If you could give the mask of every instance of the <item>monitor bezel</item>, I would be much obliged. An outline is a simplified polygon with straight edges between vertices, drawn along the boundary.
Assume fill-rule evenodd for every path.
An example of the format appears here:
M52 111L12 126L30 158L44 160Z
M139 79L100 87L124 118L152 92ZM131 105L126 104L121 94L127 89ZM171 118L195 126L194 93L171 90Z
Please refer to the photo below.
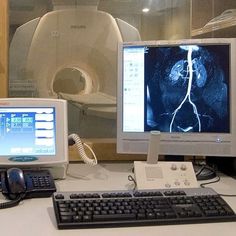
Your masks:
M142 41L132 42L124 42L119 44L118 49L118 72L117 95L117 153L127 153L146 154L150 135L149 132L124 132L123 129L123 61L122 63L123 55L123 48L130 46L143 46L147 45L154 46L179 46L189 44L214 45L221 44L230 44L230 79L229 77L230 89L229 93L230 95L230 133L219 134L219 133L211 134L213 133L183 133L161 133L161 141L160 146L165 143L166 145L178 144L190 146L195 142L199 145L208 143L213 144L220 140L219 144L229 143L230 147L230 155L228 152L227 156L236 156L236 121L236 103L234 107L234 102L236 98L235 89L236 91L236 83L233 78L236 76L236 68L234 64L236 63L236 39L230 38L211 38L207 39L195 39L173 40ZM185 152L184 149L181 151L177 151L175 155L192 155L201 156L205 154L214 156L218 155L214 151L206 153L201 151L193 153ZM167 152L163 152L160 148L160 154L167 155L173 155L173 151ZM144 145L143 151L140 147ZM130 148L123 148L128 145ZM135 150L135 146L139 147Z
M14 155L9 155L5 156L1 155L0 158L0 166L36 166L41 165L39 166L58 164L64 164L68 163L68 139L67 116L67 104L66 100L58 99L36 98L2 98L0 101L0 107L7 108L19 107L30 108L35 107L44 108L55 108L55 122L56 126L55 133L56 134L55 141L55 155L34 155L32 159L30 158L30 154L28 159L26 154L22 156L24 157L19 156L19 158L14 159Z

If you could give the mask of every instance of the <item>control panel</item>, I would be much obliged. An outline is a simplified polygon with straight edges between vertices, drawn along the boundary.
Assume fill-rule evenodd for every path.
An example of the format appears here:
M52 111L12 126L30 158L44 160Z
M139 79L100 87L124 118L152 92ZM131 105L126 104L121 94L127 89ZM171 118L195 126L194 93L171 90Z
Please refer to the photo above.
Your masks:
M193 167L191 162L168 162L160 161L156 164L149 164L144 161L134 161L134 170L135 178L137 185L137 189L154 189L177 188L190 188L199 187Z

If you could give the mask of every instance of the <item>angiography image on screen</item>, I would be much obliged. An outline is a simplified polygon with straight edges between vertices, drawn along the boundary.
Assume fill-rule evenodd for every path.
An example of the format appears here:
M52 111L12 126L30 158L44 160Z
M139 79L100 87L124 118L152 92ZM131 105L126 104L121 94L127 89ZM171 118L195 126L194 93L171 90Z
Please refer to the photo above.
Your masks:
M230 128L230 116L229 103L230 95L229 91L230 61L230 46L226 44L208 45L181 45L157 47L147 47L144 54L145 99L145 131L154 130L158 130L162 132L191 132L228 133Z

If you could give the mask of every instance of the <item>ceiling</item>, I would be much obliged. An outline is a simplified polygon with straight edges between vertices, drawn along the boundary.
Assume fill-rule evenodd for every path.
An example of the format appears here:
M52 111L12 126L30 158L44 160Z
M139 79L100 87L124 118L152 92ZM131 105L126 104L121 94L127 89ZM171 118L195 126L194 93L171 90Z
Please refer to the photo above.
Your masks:
M189 5L189 0L9 0L10 6L9 11L10 15L9 19L10 25L10 35L13 35L16 29L21 25L31 20L42 16L51 11L56 10L67 8L81 8L83 7L95 9L107 12L116 18L119 18L124 20L135 27L140 29L142 23L141 20L145 18L147 20L143 24L147 25L146 29L152 26L148 26L158 17L162 22L162 19L166 19L166 16L172 17L174 9L182 8L187 10L186 6ZM146 7L151 9L148 13L143 13L142 9ZM149 33L145 31L146 36Z
M123 13L141 13L142 8L147 7L151 9L151 11L162 11L166 9L176 7L187 0L10 0L10 10L15 11L30 11L35 10L36 7L40 5L40 6L44 5L46 9L55 9L67 7L84 6L93 6L98 9L112 13L118 14Z

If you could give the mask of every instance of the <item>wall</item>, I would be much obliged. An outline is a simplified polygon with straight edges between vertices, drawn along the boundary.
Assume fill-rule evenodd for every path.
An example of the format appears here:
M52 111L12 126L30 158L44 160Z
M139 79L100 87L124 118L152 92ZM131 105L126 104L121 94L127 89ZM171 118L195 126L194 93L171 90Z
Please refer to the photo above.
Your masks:
M7 93L8 83L7 79L8 77L8 1L6 0L1 0L0 3L0 97L7 97Z

